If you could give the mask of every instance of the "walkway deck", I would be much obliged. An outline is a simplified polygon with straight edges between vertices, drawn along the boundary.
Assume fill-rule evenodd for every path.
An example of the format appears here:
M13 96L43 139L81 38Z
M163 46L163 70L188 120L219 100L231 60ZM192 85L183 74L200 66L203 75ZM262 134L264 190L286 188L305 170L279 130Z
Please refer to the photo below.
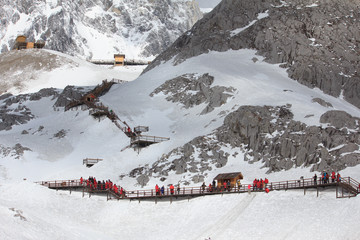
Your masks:
M56 181L49 181L37 182L40 184L49 188L59 190L81 190L89 193L89 197L92 194L106 194L108 199L125 199L142 201L140 200L155 200L168 199L172 201L176 199L188 199L201 196L223 194L246 193L248 192L248 184L243 184L239 187L233 187L229 190L219 189L213 189L213 192L207 187L204 188L200 187L183 187L175 190L173 194L170 193L170 189L166 188L163 195L156 195L155 189L142 190L126 191L125 196L120 196L120 194L116 194L111 190L103 190L91 189L80 183L80 180L58 180ZM286 181L274 182L269 183L266 187L271 191L288 190L298 189L304 190L304 194L306 194L306 190L313 189L317 191L317 197L322 189L336 189L336 198L348 198L357 196L360 193L359 188L359 182L349 177L344 177L341 182L332 182L324 184L320 181L314 182L312 178ZM260 189L254 188L251 183L251 192L264 192L264 189Z

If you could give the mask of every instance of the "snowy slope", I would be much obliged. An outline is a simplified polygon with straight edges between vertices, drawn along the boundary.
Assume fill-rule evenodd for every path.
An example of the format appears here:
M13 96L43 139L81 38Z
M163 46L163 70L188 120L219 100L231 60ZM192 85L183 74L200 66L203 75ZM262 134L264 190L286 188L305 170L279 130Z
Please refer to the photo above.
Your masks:
M33 180L44 180L50 177L54 179L63 177L70 178L77 177L79 172L100 175L105 178L117 179L120 174L127 173L134 168L155 162L163 155L197 137L208 134L221 125L226 114L243 105L278 105L291 104L295 119L310 125L320 125L319 117L329 109L311 101L315 97L320 97L333 105L333 109L345 110L351 115L359 117L358 109L345 101L324 94L317 89L310 89L288 78L284 69L261 61L253 62L254 52L250 50L241 50L222 53L213 52L190 59L181 64L174 67L169 62L141 76L135 81L113 86L109 93L101 98L102 103L114 110L122 120L127 122L132 127L140 125L150 127L149 135L165 137L170 137L171 140L145 148L139 154L130 149L119 152L130 143L126 136L108 120L104 120L99 123L88 115L87 111L55 111L51 108L55 100L43 99L39 102L31 102L25 103L37 117L26 124L15 126L12 130L3 132L0 144L7 146L13 146L19 142L24 146L29 147L34 152L25 152L23 159L27 166L27 175L19 171L13 172L11 165L16 165L20 162L9 161L9 157L1 158L1 165L5 168L7 173L5 178L15 180L26 178ZM148 96L152 91L167 80L185 73L209 73L215 77L214 85L231 86L236 89L236 94L220 107L205 115L200 115L205 104L186 109L181 104L171 103L165 100L165 96L160 94L153 97ZM260 164L249 165L242 162L243 156L241 152L237 157L230 157L229 162L223 169L216 169L208 174L206 181L211 180L217 173L234 169L244 171L248 168L262 174L267 170L260 168ZM107 160L89 169L84 169L81 160L87 157L103 158ZM192 176L184 174L169 177L165 183L176 182L183 178L188 179ZM53 170L36 171L36 166L45 159L46 164ZM54 140L53 135L64 128L67 133L64 139ZM134 186L136 180L126 177L123 184L130 187ZM30 134L25 136L20 134L23 130L27 130ZM38 133L39 126L44 126L44 132ZM150 186L158 180L154 179L149 182ZM253 175L244 174L252 180ZM59 165L63 167L64 171L59 171ZM310 170L304 169L305 173Z
M108 67L98 66L77 58L55 51L38 49L29 49L22 51L11 51L6 53L0 54L0 72L2 73L0 77L0 94L7 93L16 94L36 92L43 88L48 88L52 87L62 89L69 85L83 86L90 85L97 85L103 80L108 79L109 81L113 79L127 81L135 79L145 66L121 67Z
M82 198L82 194L50 190L32 183L39 180L76 179L82 176L95 176L99 179L110 179L130 190L140 188L135 179L128 176L121 178L135 168L154 163L163 155L197 137L209 134L222 124L226 115L243 105L269 105L274 106L290 104L295 119L310 125L320 125L319 118L328 108L311 101L316 96L332 104L332 109L343 110L356 117L360 117L358 109L344 100L326 95L318 89L310 89L288 78L285 69L267 63L252 50L212 52L191 58L175 66L169 61L145 73L135 80L113 86L110 91L100 99L103 104L110 107L121 119L133 127L140 125L150 127L149 135L170 137L169 141L152 145L137 152L132 149L121 150L129 144L129 140L108 118L98 122L85 111L78 109L64 112L62 108L52 108L55 100L50 97L35 101L27 100L21 103L30 109L35 118L24 124L14 126L11 130L1 131L0 145L10 147L18 143L31 149L17 159L3 152L0 161L0 233L6 239L144 239L200 239L259 239L357 239L360 235L358 228L359 198L337 200L333 191L323 191L318 199L315 192L309 191L305 197L302 191L272 192L267 195L263 193L205 197L182 201L153 203L149 202L109 201L102 197ZM234 94L221 106L206 114L201 114L207 103L185 109L182 104L166 101L166 94L160 93L150 96L153 91L168 80L184 74L201 75L205 73L215 77L213 85L235 88ZM206 172L205 182L210 182L218 173L240 171L244 174L244 183L249 183L256 177L268 177L271 181L296 179L301 176L310 177L314 174L308 168L300 167L289 170L265 175L266 171L258 161L252 164L244 161L244 153L233 154L237 149L229 148L225 150L231 155L226 166ZM196 173L175 174L171 172L163 183L154 175L144 188L152 188L156 184L165 185L185 180L196 186L191 180ZM104 158L102 162L88 169L82 165L82 158ZM343 169L342 175L360 179L359 166ZM61 139L54 136L62 129L66 133ZM81 72L72 71L71 76L77 78ZM58 73L54 72L49 78L57 77ZM79 63L78 69L84 67L85 63ZM5 100L0 100L1 107ZM22 134L25 129L29 134ZM103 69L104 74L109 70Z
M169 239L186 240L190 239L201 240L209 238L217 240L248 239L258 240L263 239L275 240L280 239L356 239L360 238L360 233L357 227L359 210L359 198L336 200L333 192L323 193L317 199L316 192L309 192L304 196L302 191L272 192L267 195L263 193L201 197L194 199L170 203L166 201L155 204L151 202L107 201L101 197L82 198L81 193L57 192L24 182L16 185L2 185L0 199L0 233L3 239L86 239L92 240L99 239L138 239L161 240Z

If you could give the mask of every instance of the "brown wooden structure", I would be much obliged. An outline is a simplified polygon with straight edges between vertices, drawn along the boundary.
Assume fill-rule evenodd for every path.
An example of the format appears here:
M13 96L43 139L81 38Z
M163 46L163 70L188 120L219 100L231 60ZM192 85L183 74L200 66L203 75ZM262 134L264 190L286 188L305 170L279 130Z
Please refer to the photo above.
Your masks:
M36 42L29 42L25 41L27 40L26 36L22 35L21 35L16 38L15 43L13 49L16 50L26 49L37 48L43 48L45 46L45 42L41 41Z
M115 64L115 66L124 66L125 60L125 55L123 54L114 54Z
M234 172L230 173L227 173L219 174L213 179L217 181L217 185L218 187L222 187L224 182L226 182L230 181L231 187L237 186L236 185L237 181L243 179L243 176L241 172Z

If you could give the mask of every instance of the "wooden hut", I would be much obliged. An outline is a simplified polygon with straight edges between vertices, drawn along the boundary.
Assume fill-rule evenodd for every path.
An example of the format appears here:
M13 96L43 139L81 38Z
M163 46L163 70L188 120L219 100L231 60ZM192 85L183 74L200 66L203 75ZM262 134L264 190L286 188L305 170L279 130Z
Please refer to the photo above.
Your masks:
M21 50L22 49L26 49L27 47L26 36L22 35L21 35L17 37L15 41L15 45L14 45L13 49Z
M26 49L37 48L43 48L45 44L45 42L43 41L39 41L35 43L33 42L29 42L25 41L27 40L26 36L22 35L20 35L16 38L15 43L13 49L16 50Z
M123 54L114 54L115 64L115 66L124 66L125 59L125 55Z
M232 187L236 186L236 182L243 179L243 176L241 172L235 172L231 173L227 173L219 174L213 179L217 181L217 186L219 187L223 186L223 183L229 181L230 181Z

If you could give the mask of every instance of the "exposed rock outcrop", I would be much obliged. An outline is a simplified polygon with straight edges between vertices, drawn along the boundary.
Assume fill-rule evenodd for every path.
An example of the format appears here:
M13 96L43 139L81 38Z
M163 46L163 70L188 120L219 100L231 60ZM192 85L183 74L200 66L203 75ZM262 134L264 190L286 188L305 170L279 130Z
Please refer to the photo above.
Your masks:
M210 76L209 74L205 74L201 76L198 76L194 74L187 74L167 81L151 93L150 96L154 96L157 94L161 93L167 96L166 100L173 102L178 102L184 105L185 108L190 108L196 105L199 105L205 102L207 105L200 114L205 114L210 112L214 110L214 108L219 107L225 103L226 103L227 99L231 97L235 89L231 87L215 86L211 86L214 81L214 77Z
M6 157L7 156L13 157L16 159L18 159L24 155L25 151L32 151L31 149L23 146L19 143L16 144L16 145L12 147L8 147L1 145L0 146L0 153L1 155Z
M0 101L0 114L1 118L0 125L0 130L11 130L13 125L23 124L29 121L34 118L34 116L29 108L23 103L26 101L35 101L39 100L44 97L52 97L54 98L58 96L58 92L54 89L50 88L51 89L43 89L36 93L30 94L25 94L16 96L12 96L11 94L2 95L0 100L2 103Z

